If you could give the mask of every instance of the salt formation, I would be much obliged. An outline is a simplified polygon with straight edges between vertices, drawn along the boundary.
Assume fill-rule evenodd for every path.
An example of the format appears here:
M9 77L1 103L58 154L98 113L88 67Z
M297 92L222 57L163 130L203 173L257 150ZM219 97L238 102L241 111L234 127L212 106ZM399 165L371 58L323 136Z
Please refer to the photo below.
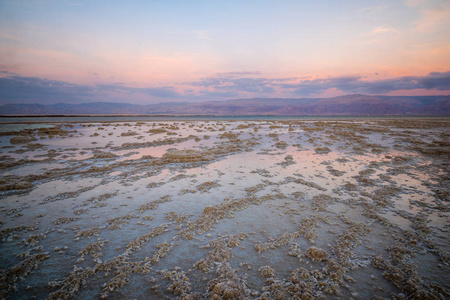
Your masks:
M450 135L448 118L402 119L270 120L257 121L231 120L200 120L120 122L76 122L37 125L30 129L0 133L0 299L85 299L98 298L163 299L323 299L340 297L347 299L446 299L450 297L449 274L450 181L449 177Z

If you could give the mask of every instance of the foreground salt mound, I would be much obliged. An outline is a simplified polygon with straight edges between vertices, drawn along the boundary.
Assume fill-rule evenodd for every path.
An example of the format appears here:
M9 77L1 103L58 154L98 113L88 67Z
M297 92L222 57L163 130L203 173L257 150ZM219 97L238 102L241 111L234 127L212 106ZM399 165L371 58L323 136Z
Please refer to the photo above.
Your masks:
M329 254L324 250L323 249L313 246L309 248L308 247L306 254L306 256L312 260L319 261L324 261L328 259L329 258Z

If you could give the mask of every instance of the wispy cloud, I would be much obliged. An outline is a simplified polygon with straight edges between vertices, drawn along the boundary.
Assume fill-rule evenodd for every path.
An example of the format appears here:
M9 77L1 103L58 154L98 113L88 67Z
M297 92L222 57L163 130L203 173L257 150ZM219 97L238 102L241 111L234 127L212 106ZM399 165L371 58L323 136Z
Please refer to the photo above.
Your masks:
M346 93L384 94L395 91L404 90L415 90L420 89L445 91L450 90L450 71L448 72L432 72L425 76L407 76L388 79L370 81L361 76L346 76L326 78L320 78L312 80L304 80L295 84L282 84L281 87L290 91L292 94L304 96L319 94L324 92L329 89L336 89Z
M416 29L421 32L430 32L436 30L436 29L447 28L450 26L450 2L445 0L405 0L404 2L406 6L417 9L420 14L420 18L416 22Z
M400 32L396 29L391 27L378 26L372 30L372 33L377 34L394 33L398 33Z
M9 73L2 72L3 77L0 78L0 101L3 103L13 103L17 102L28 103L44 103L67 102L84 102L93 100L94 92L94 88L89 86L73 84L67 82L45 79L37 77L25 77Z
M246 93L254 96L269 95L275 93L276 91L275 87L284 82L291 80L295 80L295 78L274 78L258 77L262 73L258 71L252 72L235 72L217 73L216 76L208 77L189 83L191 85L195 87L201 87L205 89L202 91L208 91L216 95L221 95L228 97L230 93L245 95Z
M39 103L43 104L54 103L76 103L96 101L109 101L116 100L128 102L133 95L138 94L147 96L149 102L155 99L161 99L170 98L172 99L181 97L172 86L152 87L141 88L133 87L129 87L122 84L98 84L93 86L76 84L63 81L52 80L36 77L25 77L6 71L0 71L0 103Z
M252 75L261 75L261 72L259 71L243 71L239 72L227 72L217 73L217 76L222 77L236 77Z
M442 26L450 26L450 3L448 3L432 9L427 9L423 11L423 17L418 21L417 28L418 30L427 32L433 30Z
M175 98L181 96L174 89L174 88L170 86L156 87L140 88L124 86L123 84L96 84L96 90L102 92L112 92L132 94L139 93L154 97L163 98Z
M134 87L121 83L108 84L84 85L36 77L27 77L6 71L0 71L0 104L13 103L38 103L42 104L96 102L102 101L111 102L154 103L168 101L189 101L260 97L321 97L331 91L342 93L387 94L398 91L410 91L413 95L415 90L450 92L450 72L432 72L425 76L407 76L384 79L372 80L360 75L348 76L339 76L324 78L274 78L260 77L261 72L236 72L218 73L214 76L203 78L196 81L165 86L139 87Z
M275 91L271 84L273 80L265 78L253 78L231 77L210 77L208 78L204 78L200 80L195 82L191 82L191 85L205 88L209 88L218 91L235 91L259 93L271 93Z

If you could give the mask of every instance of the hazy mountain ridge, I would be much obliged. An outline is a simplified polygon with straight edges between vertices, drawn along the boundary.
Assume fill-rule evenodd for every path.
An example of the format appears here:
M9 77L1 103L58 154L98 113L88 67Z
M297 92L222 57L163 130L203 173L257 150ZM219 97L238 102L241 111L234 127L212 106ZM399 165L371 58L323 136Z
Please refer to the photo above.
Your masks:
M113 103L103 102L76 104L55 104L51 105L29 104L8 104L0 106L0 115L55 115L104 114L147 115L169 114L180 115L402 115L406 114L417 115L450 115L450 96L379 96L357 95L347 95L331 98L271 98L237 99L222 101L213 101L194 103L176 102L141 105L122 103Z

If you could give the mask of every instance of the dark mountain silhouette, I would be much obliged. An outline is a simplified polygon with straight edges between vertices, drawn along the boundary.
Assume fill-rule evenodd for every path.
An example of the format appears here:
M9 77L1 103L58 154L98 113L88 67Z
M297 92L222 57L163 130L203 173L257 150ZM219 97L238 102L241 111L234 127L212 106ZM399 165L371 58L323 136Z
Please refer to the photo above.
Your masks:
M51 105L29 104L8 104L0 106L0 115L96 115L100 114L119 115L248 115L450 115L450 96L372 96L355 94L329 98L269 98L239 99L223 101L212 101L195 103L179 102L173 102L143 105L101 102L77 104L55 104Z

